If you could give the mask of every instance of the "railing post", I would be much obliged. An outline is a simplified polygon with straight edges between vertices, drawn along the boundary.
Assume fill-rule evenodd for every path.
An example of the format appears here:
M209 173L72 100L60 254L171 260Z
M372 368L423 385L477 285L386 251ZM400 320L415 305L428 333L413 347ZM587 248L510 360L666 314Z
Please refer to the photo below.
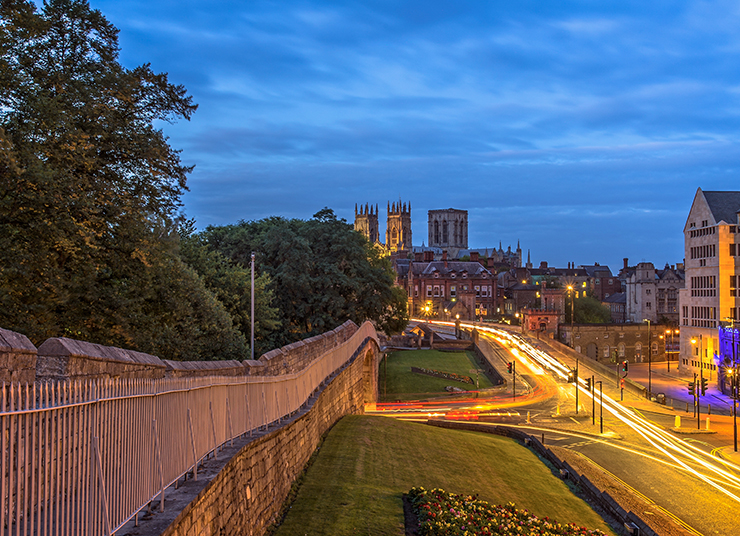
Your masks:
M215 425L215 421L213 411L212 402L209 401L210 416L211 416L212 431L214 443L214 447L213 451L214 455L214 459L217 459L217 447L218 447L217 443Z
M191 416L191 411L188 407L187 412L188 425L191 443L193 457L194 461L193 468L193 476L195 481L197 481L197 461L198 463L195 445L193 428Z
M105 484L102 467L102 462L99 449L99 439L97 436L93 438L93 447L97 472L97 478L100 496L100 501L102 504L102 510L105 530L104 535L109 536L111 535L111 530L107 500L106 495Z
M245 405L246 427L246 428L249 432L249 436L252 437L252 433L251 414L250 407L248 403L248 396L245 392L244 397Z
M264 387L264 382L262 385L262 399L263 405L262 403L263 411L263 421L265 428L265 432L268 428L268 425L267 408L265 392Z
M226 399L226 403L228 422L229 430L230 446L233 446L233 429L232 422L230 404L228 396Z
M154 442L155 455L158 463L160 495L160 512L164 511L165 492L164 487L164 482L162 461L160 445L159 446L158 433L156 419L152 419L152 430Z

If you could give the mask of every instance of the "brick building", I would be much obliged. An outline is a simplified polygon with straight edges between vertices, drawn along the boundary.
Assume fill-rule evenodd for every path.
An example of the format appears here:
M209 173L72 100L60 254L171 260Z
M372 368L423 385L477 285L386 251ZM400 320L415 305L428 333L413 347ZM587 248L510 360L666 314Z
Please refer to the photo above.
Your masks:
M460 319L469 320L475 318L495 316L502 296L494 275L478 261L477 255L473 255L470 261L458 261L448 260L445 253L440 261L433 260L433 252L426 252L425 257L420 253L416 255L414 261L397 263L396 269L399 274L398 282L406 288L409 298L409 311L412 316L431 316L441 319L454 318L454 314L460 314Z

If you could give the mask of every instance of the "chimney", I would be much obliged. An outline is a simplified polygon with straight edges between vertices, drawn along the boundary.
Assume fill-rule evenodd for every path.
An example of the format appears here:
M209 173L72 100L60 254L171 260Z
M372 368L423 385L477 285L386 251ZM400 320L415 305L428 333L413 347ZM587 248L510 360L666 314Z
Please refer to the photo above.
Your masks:
M540 269L546 269L548 268L548 264L547 261L541 261L540 265Z
M423 252L415 252L414 257L414 261L417 262L422 262L423 260Z
M626 270L628 267L628 258L623 258L623 268Z
M434 259L434 255L433 251L425 251L424 254L424 262L432 262Z
M495 262L493 257L491 255L487 260L487 267L489 270L493 270L495 267Z
M448 267L447 256L447 250L443 250L442 259L444 262L444 267L446 268Z
M479 252L471 252L470 255L470 260L473 262L479 262Z

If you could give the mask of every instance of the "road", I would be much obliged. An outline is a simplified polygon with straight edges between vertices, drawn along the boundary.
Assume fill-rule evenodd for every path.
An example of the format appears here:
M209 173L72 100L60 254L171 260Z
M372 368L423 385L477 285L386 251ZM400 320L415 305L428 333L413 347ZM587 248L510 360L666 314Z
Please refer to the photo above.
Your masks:
M740 469L734 462L732 416L711 415L709 432L703 419L697 431L693 413L666 407L626 394L623 403L612 378L601 378L603 390L603 406L599 406L599 398L592 399L582 380L579 390L579 406L577 412L575 401L576 386L566 381L569 368L576 366L566 355L543 351L545 345L531 344L515 333L479 329L481 335L479 346L501 374L509 380L506 388L445 404L435 403L434 411L426 413L451 419L502 422L522 427L539 437L543 433L546 444L558 445L578 452L654 503L654 508L663 510L699 534L740 535L740 516L735 513L740 507ZM681 378L672 378L652 370L653 392L671 393L680 387ZM648 368L631 366L629 378L642 382ZM514 383L505 366L510 361L516 361L517 378ZM422 416L432 407L421 405L413 410L416 419ZM403 407L399 406L385 408L403 415ZM681 427L674 431L677 415L681 417ZM677 390L674 400L681 404L681 393ZM603 431L599 420L603 414ZM643 517L653 514L642 512Z

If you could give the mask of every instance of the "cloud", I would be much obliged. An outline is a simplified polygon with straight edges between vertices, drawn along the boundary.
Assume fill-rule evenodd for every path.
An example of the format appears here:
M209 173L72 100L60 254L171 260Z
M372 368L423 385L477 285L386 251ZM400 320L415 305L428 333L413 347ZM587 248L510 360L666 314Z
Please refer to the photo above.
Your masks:
M204 3L191 1L106 0L93 2L121 31L122 60L128 67L147 62L187 87L200 107L192 121L162 126L185 162L197 164L185 199L186 211L203 226L271 216L308 217L325 205L350 220L355 202L385 203L400 196L413 202L414 237L426 238L426 210L450 206L470 210L470 241L481 246L521 242L536 258L563 265L568 261L620 264L622 257L674 263L682 257L682 227L696 188L736 190L740 167L738 129L740 74L739 8L732 2L516 2L377 1L345 3L300 0Z

